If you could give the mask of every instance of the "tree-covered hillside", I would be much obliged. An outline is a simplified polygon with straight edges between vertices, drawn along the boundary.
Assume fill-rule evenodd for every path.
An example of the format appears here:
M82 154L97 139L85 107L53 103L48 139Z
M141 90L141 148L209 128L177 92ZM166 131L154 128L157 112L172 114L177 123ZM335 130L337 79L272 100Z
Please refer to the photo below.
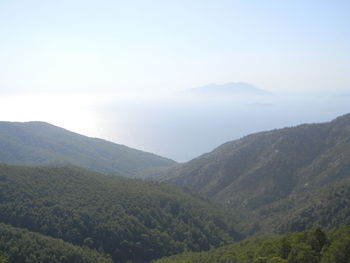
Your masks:
M8 225L2 224L0 222L0 251L4 251L0 255L0 263L8 262L9 263L112 263L113 261L106 255L101 254L94 250L92 250L85 246L83 247L75 246L62 240L49 237L36 233L30 232L24 229L15 228Z
M234 221L225 215L220 208L206 200L179 187L155 182L146 182L139 180L98 174L77 168L40 168L12 166L0 164L0 222L23 228L49 236L62 239L73 244L87 247L110 254L115 262L125 262L129 260L136 262L144 262L167 255L179 253L187 250L198 251L205 250L231 242L240 238L233 227Z
M349 179L312 191L307 191L303 194L299 193L298 195L293 196L288 200L274 204L273 206L269 206L259 211L260 215L263 217L266 224L275 225L278 232L303 231L302 230L311 228L316 225L322 226L326 228L333 228L338 227L343 224L350 224L350 177ZM274 218L269 216L272 213L276 214ZM284 207L289 207L288 213Z
M213 151L187 163L178 165L168 171L163 180L197 190L234 209L248 214L248 218L257 218L255 223L250 220L243 221L250 232L259 231L263 228L269 232L285 229L303 230L317 222L326 227L334 226L337 219L337 224L348 221L350 217L344 200L336 204L339 210L333 210L332 219L328 218L331 207L325 207L330 201L333 207L337 197L333 194L333 201L329 200L328 194L333 188L342 187L346 193L350 176L350 113L328 123L303 125L249 135L241 139L224 144ZM311 213L318 214L323 218L312 219ZM287 226L281 226L281 216L283 221Z
M253 237L243 241L206 252L196 253L186 253L165 258L155 261L155 263L348 263L350 258L350 227L344 225L341 229L325 232L321 228L317 228L298 233L292 233L280 236L265 236Z
M0 251L0 263L7 263L8 261L4 253L5 252Z
M174 161L149 153L137 150L121 145L99 139L83 136L43 122L29 122L25 123L11 122L0 122L0 162L19 165L42 166L67 166L72 165L103 173L133 177L139 177L147 175L155 170L174 165Z

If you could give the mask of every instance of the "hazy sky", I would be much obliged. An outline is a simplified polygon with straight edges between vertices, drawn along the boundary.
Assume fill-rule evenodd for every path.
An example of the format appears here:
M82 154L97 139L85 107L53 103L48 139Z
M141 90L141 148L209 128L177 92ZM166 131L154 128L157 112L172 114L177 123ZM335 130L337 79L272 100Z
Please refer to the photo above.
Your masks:
M145 94L149 96L183 90L209 84L243 81L274 93L324 94L322 92L348 93L350 80L350 1L295 0L285 1L244 0L240 1L210 0L145 1L65 0L56 1L44 0L0 0L0 119L16 121L41 120L50 122L84 134L112 139L119 142L148 150L175 156L170 148L166 151L153 147L150 138L140 139L140 133L132 132L132 122L140 122L140 113L148 112L157 118L156 112L163 111L160 106L155 110L133 110L133 106L139 107L137 100L128 100L124 95L131 92L139 97ZM216 141L233 138L239 134L223 137L211 135ZM193 123L188 118L187 122L179 123L181 130L186 128L181 126ZM176 103L177 110L168 109L169 114L180 109L182 104ZM192 139L180 132L183 141ZM181 109L179 118L189 113ZM344 113L344 106L333 114ZM194 157L194 153L177 159ZM201 111L201 117L205 118L206 111ZM153 116L147 116L150 124ZM147 128L136 126L141 130ZM128 141L123 135L127 133Z
M195 87L214 82L247 81L265 89L312 90L336 88L347 89L350 77L350 1L295 0L285 1L184 0L172 1L168 0L150 1L60 0L61 1L39 0L0 0L0 81L1 89L8 92L21 91L105 91L182 89Z

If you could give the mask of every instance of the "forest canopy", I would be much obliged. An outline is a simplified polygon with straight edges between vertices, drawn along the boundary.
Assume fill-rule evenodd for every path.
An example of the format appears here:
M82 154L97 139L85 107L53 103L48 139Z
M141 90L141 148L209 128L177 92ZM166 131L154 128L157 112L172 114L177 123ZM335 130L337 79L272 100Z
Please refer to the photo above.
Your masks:
M337 230L325 231L320 228L316 228L302 232L291 233L283 235L264 236L252 237L240 242L236 243L206 252L192 253L187 253L169 257L154 261L154 263L247 263L348 263L350 256L350 226L343 226Z

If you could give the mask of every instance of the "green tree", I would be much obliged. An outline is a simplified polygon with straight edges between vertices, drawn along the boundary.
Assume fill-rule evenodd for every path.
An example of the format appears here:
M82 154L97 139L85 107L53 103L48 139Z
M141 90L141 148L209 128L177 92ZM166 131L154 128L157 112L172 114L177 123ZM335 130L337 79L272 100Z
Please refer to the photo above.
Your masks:
M0 251L0 263L7 263L7 260L5 256L4 257Z
M338 233L337 239L333 241L331 245L322 253L322 263L349 263L350 261L350 238L349 227L346 228L348 228L348 232L342 233L341 230L337 231Z
M279 257L274 257L270 259L269 259L267 263L287 263L289 262L285 259L283 259Z
M292 249L289 255L288 260L289 263L318 263L318 259L311 247L311 246L308 245L304 243L299 243L301 244L296 244Z

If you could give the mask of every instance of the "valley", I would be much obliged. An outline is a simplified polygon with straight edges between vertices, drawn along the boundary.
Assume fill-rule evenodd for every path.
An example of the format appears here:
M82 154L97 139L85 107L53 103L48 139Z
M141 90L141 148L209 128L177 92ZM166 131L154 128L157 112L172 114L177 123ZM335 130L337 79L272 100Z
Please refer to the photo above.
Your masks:
M350 209L350 114L326 123L303 125L253 134L224 144L212 151L188 162L178 164L168 159L98 139L90 138L43 123L0 123L1 162L0 172L0 251L4 262L144 262L329 262L348 253L341 245L349 239ZM281 254L281 241L289 243L287 254ZM326 238L320 249L314 247L320 237ZM298 254L298 244L303 241L305 254ZM306 258L312 261L296 261L295 257ZM265 246L270 246L267 254L262 252Z

